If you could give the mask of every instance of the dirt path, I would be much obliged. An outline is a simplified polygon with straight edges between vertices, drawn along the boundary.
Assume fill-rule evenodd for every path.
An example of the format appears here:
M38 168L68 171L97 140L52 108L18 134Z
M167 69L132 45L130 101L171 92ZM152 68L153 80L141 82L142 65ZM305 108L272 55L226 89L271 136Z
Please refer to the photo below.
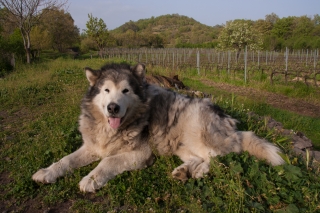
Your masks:
M215 87L235 94L241 96L249 97L250 99L265 100L265 102L276 108L284 109L301 115L313 117L320 118L320 104L313 103L309 103L303 100L299 99L291 98L284 95L263 91L263 92L253 88L240 87L223 83L218 83L208 80L202 80L201 82L207 85Z

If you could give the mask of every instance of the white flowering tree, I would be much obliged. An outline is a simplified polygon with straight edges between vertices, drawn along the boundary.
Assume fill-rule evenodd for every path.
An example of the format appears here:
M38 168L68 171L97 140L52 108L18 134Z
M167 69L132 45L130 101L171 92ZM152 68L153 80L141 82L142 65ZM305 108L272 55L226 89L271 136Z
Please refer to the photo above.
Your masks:
M254 23L254 22L250 20L236 19L238 20L228 21L226 24L224 28L221 32L219 38L219 44L218 46L220 49L237 51L238 58L241 51L242 50L247 46L247 48L253 50L257 50L261 49L263 42L262 35L253 27Z

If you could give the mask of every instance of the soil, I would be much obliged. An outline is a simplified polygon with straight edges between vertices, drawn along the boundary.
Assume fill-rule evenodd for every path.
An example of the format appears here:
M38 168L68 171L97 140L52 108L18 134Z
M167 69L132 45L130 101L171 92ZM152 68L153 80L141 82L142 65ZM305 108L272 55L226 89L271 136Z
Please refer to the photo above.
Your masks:
M320 118L320 103L312 103L305 101L301 99L293 98L284 95L258 90L253 88L241 87L236 86L222 83L218 83L208 80L202 80L202 84L203 83L207 85L212 86L221 90L227 91L234 94L239 96L250 97L250 99L264 101L272 106L276 108L287 110L301 115L317 118Z

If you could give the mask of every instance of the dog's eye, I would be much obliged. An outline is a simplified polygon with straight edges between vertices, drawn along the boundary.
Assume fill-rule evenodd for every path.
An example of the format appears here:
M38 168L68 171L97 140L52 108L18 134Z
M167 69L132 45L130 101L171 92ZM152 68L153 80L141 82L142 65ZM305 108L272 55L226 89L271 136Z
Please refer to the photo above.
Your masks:
M129 90L127 89L125 89L121 92L124 94L129 92Z
M109 89L105 89L105 92L109 93Z

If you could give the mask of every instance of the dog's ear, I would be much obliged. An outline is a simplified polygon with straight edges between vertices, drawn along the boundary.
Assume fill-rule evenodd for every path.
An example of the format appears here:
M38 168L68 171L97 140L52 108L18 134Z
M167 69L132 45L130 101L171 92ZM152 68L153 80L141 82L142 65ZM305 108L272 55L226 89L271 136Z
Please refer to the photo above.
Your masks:
M133 74L137 76L143 80L145 80L145 75L146 71L145 69L145 65L141 63L137 64L136 66L132 67L131 68L131 69L133 73Z
M94 70L88 67L85 68L86 76L90 84L90 86L93 86L96 82L96 81L100 76L101 72L99 71Z

